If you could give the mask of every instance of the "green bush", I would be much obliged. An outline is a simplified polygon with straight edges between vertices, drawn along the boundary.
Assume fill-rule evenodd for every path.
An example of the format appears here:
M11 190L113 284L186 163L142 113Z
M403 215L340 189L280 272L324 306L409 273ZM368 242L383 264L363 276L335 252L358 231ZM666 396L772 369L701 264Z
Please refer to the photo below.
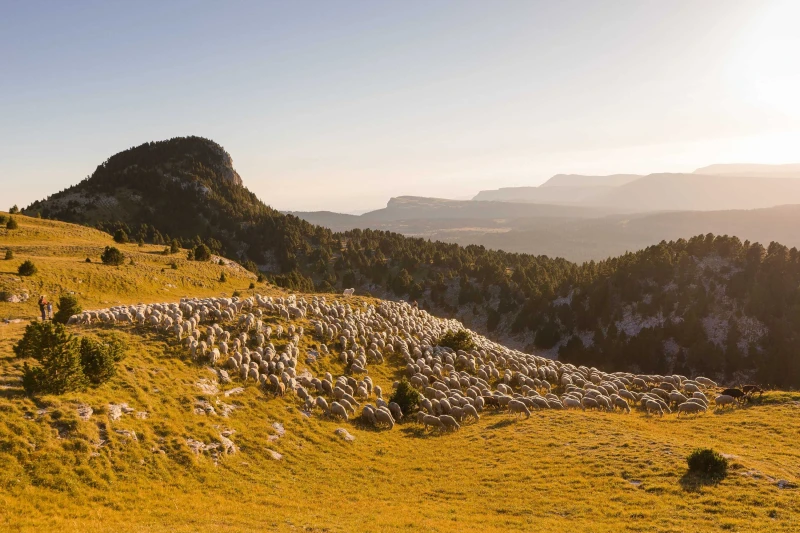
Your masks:
M18 224L15 218L11 217L10 217L7 222L6 224L6 228L10 230L14 230L18 229Z
M420 398L420 393L412 386L408 380L404 377L400 382L390 398L390 402L394 402L398 404L403 412L404 416L408 417L418 409L418 405Z
M38 269L31 260L27 260L21 264L18 268L18 274L21 276L31 276L37 273Z
M172 254L178 253L180 250L180 244L177 239L173 239L170 244L169 252Z
M14 255L12 250L8 249L5 254L5 260L9 260L13 259Z
M702 449L698 448L688 456L687 461L690 472L699 475L710 478L723 478L727 474L728 460L712 449Z
M101 259L104 264L116 266L123 264L124 260L124 256L120 250L114 247L107 246L104 251L101 255Z
M32 367L26 362L23 367L23 387L28 394L46 393L59 394L71 391L84 390L88 383L81 364L81 356L77 339L69 335L62 324L50 322L33 322L27 326L22 339L12 349L18 357L32 358L40 362L40 366Z
M219 281L223 283L227 281L227 277L225 273L226 272L222 272L220 276Z
M200 244L194 248L193 252L193 256L194 260L199 261L207 261L211 259L212 254L210 249L204 244Z
M176 270L178 269L178 265L177 262L173 261L170 265L171 269Z
M113 238L115 242L120 243L127 243L129 240L127 233L122 229L118 229L114 234Z
M11 214L15 214L19 213L19 209L17 205L15 204L9 209L9 213Z
M96 385L100 385L108 380L116 374L115 358L110 346L86 337L80 339L80 361L84 374L91 384Z
M252 281L249 285L249 289L255 289L255 283L253 282Z
M465 330L454 331L450 330L443 334L437 341L437 345L451 348L455 351L462 350L467 351L471 350L476 346L469 331Z
M6 223L7 217L5 215L1 214L0 215L0 224L4 224Z
M81 313L82 309L75 295L65 295L65 296L61 296L57 305L58 307L57 311L54 315L52 320L65 325L71 316Z

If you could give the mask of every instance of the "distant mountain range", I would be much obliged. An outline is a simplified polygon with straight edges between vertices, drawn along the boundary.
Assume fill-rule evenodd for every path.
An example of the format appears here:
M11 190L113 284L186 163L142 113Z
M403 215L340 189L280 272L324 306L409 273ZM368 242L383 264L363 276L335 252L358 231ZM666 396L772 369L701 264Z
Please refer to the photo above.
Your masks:
M559 257L578 262L603 259L641 248L656 242L707 233L735 235L744 240L763 242L779 241L788 245L800 247L800 237L794 229L800 222L800 165L712 165L688 174L671 174L590 176L559 174L538 187L505 188L481 192L471 201L405 196L390 199L385 208L354 216L325 211L291 213L307 221L337 231L372 228L464 245L477 244L494 249Z
M478 201L494 201L561 204L598 207L625 212L637 212L679 210L713 210L762 208L791 203L800 203L800 165L712 165L689 174L673 173L650 174L645 176L627 175L597 176L557 175L538 187L514 187L479 192L472 200Z

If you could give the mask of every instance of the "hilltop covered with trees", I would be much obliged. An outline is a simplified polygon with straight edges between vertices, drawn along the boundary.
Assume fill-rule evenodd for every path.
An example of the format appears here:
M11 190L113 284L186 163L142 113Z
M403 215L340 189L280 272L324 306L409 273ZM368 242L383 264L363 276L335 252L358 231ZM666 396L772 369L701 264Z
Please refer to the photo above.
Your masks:
M800 385L800 308L798 302L800 267L797 250L771 243L768 248L729 237L702 236L661 244L605 261L577 264L561 259L409 238L395 233L365 229L337 233L268 207L242 184L228 154L217 144L197 136L140 145L111 157L83 182L25 208L24 213L96 226L112 234L121 228L130 240L167 245L176 240L184 247L207 246L212 252L235 259L254 272L261 271L279 286L304 291L335 292L350 286L382 296L406 297L437 313L457 317L471 327L575 363L664 373L697 371L734 377L756 374L761 381L783 385Z

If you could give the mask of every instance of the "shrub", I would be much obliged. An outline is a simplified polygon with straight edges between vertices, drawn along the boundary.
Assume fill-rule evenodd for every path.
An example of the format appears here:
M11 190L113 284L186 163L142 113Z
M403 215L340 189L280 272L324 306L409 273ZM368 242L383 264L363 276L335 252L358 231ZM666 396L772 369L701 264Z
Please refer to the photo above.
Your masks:
M60 394L66 392L86 389L87 380L82 367L78 341L67 333L63 325L51 322L33 322L27 326L22 339L12 349L18 357L30 357L40 362L40 366L32 367L26 362L23 368L23 387L28 394L45 393Z
M460 350L469 351L475 347L475 344L469 331L465 330L454 331L450 330L445 333L438 339L437 344L440 346L448 347L456 351Z
M120 243L127 243L129 240L127 233L122 229L118 229L114 234L113 238L115 242Z
M0 215L0 224L5 224L7 220L7 217L5 215L1 214Z
M226 272L222 272L220 276L219 281L224 283L225 282L227 281L227 277L225 273Z
M265 277L264 274L259 272L257 276L257 281L258 283L262 283L265 281Z
M19 209L17 205L15 204L9 209L9 213L11 214L15 214L19 213Z
M253 261L251 260L247 260L242 263L243 267L247 270L255 274L258 274L259 272L257 264Z
M253 282L252 281L249 285L249 289L255 289L255 283Z
M225 266L225 262L224 260L220 258L218 261L218 265L223 266Z
M7 222L6 224L6 228L10 230L14 230L18 229L18 224L15 218L11 217L10 217Z
M180 244L177 239L173 239L170 244L169 251L172 254L178 253L180 250Z
M207 261L211 259L211 250L204 244L200 244L194 248L193 252L194 260L199 261Z
M21 276L31 276L35 274L38 270L32 261L27 260L21 264L18 268L18 274Z
M409 416L417 410L420 397L420 393L415 389L413 387L408 380L404 377L400 382L390 398L390 402L394 402L398 404L403 412L404 416Z
M687 461L690 472L699 475L710 478L723 478L727 473L728 461L718 453L710 449L702 449L698 448L688 456Z
M171 269L176 270L178 269L178 265L174 260L170 265Z
M89 382L95 385L99 385L107 381L116 374L115 360L113 353L109 346L84 336L80 341L80 362L84 373Z
M236 290L235 290L232 295L232 297L240 297L241 295L240 291Z
M104 264L117 266L123 264L124 260L124 256L120 250L114 247L107 246L101 256L101 259Z
M85 260L86 263L90 263L92 262L90 258L87 257Z
M66 295L60 297L58 304L58 309L53 318L54 321L65 325L71 316L81 313L82 309L75 295Z
M137 243L139 247L143 247L145 243L143 239L144 238L139 238L138 243Z
M9 260L13 259L14 255L12 250L8 249L5 254L5 260Z

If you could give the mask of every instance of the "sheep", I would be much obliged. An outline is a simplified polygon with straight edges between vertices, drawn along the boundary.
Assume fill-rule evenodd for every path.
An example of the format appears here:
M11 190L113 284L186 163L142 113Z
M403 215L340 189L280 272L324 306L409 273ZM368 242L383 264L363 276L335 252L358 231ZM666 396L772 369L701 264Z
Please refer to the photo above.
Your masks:
M442 431L444 430L444 424L439 417L431 415L423 415L422 420L425 429L426 431L429 425Z
M678 417L682 413L698 413L706 411L706 407L698 403L688 401L679 405L678 406Z
M374 415L376 420L376 424L387 425L389 426L389 429L394 429L395 421L391 414L386 411L382 409L376 409Z
M339 417L344 419L344 421L348 421L348 415L346 410L344 406L335 401L330 404L330 408L329 412L332 417Z
M627 413L631 413L630 407L627 401L619 395L615 395L615 397L612 397L614 408L618 407L623 410Z
M462 407L462 419L466 419L470 417L474 418L476 422L480 420L480 417L476 408L476 407L468 403Z
M354 293L355 288L347 288L349 289L344 289L343 294L345 296L352 296Z
M521 414L525 415L526 419L530 418L531 414L529 409L523 402L513 399L508 402L508 408L511 413L517 414Z
M664 412L660 403L654 400L646 400L645 407L648 413L649 414L653 412L657 412L663 418Z
M719 395L714 398L715 404L718 408L724 408L724 406L729 405L733 406L737 401L733 396L722 394Z
M329 411L329 407L327 401L323 398L318 396L315 400L315 404L321 409L326 412Z
M456 431L460 429L460 426L454 418L448 415L441 415L439 418L444 428L448 430Z
M397 420L403 420L403 414L402 410L399 405L395 402L391 402L387 405L393 417Z

